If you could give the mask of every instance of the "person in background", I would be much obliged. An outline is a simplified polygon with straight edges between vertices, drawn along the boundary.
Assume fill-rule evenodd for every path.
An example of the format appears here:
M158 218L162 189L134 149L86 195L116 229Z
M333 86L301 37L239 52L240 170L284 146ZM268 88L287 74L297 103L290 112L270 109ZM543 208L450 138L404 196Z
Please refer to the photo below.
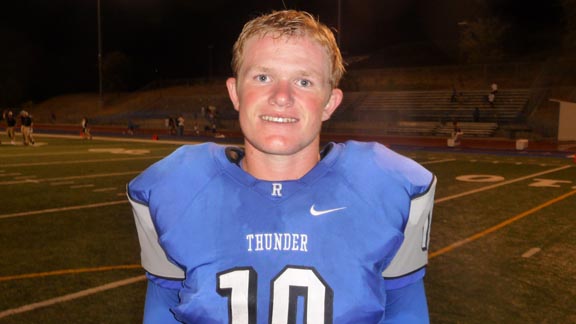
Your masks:
M81 121L81 125L82 129L81 133L83 139L87 139L91 140L92 138L92 137L88 120L86 117L83 117Z
M27 146L31 144L34 145L35 143L32 135L33 131L33 119L31 115L26 111L22 110L20 114L21 124L21 131L23 139L23 143L26 147Z
M491 108L493 108L495 104L496 95L498 91L498 86L496 83L492 83L490 87L490 91L487 98L488 98L488 102Z
M10 109L6 114L5 118L6 128L6 132L11 144L15 144L15 129L17 121L13 114L13 113Z
M127 191L133 210L141 246L141 258L148 280L143 323L292 323L297 320L310 323L429 323L424 280L436 180L435 176L416 162L374 142L329 143L320 148L321 122L328 120L343 99L343 92L337 87L344 72L343 61L332 31L307 12L284 10L263 15L247 22L234 46L232 65L234 76L226 81L229 96L237 112L244 139L244 148L224 146L213 143L186 145L150 167L128 184Z
M182 115L179 115L176 120L178 132L178 136L183 136L184 134L185 119L184 118Z
M451 133L451 137L453 141L454 146L459 146L461 143L462 138L463 134L464 134L457 121L453 121L453 129Z

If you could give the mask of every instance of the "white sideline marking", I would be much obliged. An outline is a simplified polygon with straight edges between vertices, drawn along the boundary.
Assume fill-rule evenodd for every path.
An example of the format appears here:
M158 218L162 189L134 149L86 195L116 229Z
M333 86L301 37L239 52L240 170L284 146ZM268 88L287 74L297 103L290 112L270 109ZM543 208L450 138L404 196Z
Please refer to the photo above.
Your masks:
M441 163L455 161L455 159L446 159L442 160L437 160L422 162L418 164L424 165L429 164Z
M38 176L34 175L24 175L22 176L14 177L14 180L25 180L23 181L30 180L34 179Z
M54 186L67 185L72 184L75 182L73 181L61 181L59 182L54 182L50 183L50 186Z
M64 181L82 179L94 178L114 176L119 176L137 174L141 173L141 171L131 171L127 172L119 172L113 173L97 174L93 174L78 176L73 176L53 178L37 179L33 181L30 180L26 181L21 180L19 181L0 181L0 185L28 183L33 182L37 183L41 182Z
M522 255L523 258L529 258L538 253L542 250L541 249L537 247L530 249L524 253Z
M84 185L76 185L70 186L71 189L88 188L94 187L94 184L86 184Z
M108 187L106 188L102 188L94 189L93 192L97 192L114 191L118 189L115 187Z
M47 156L53 156L70 155L89 154L91 153L87 151L85 152L79 152L73 151L75 152L66 151L61 152L40 153L39 152L30 154L29 153L15 154L10 154L10 157L28 157Z
M105 159L80 160L61 161L43 162L35 162L23 163L7 164L3 167L11 167L32 166L55 165L73 164L90 163L109 162L128 161L137 160L158 159L163 158L167 155L160 155L158 156L134 157L125 158Z
M57 208L53 208L41 210L32 211L16 213L0 215L0 219L3 219L19 217L34 215L49 213L59 212L66 211L77 210L89 208L93 208L109 206L121 204L127 204L127 200L123 198L123 200L100 203L93 204L73 206Z
M101 292L138 282L146 279L146 275L142 275L130 278L113 282L107 284L73 293L50 299L10 309L0 312L0 319L13 315L26 312L60 303L65 302L84 297Z
M18 176L22 175L20 174L22 173L17 172L13 173L5 173L1 172L0 175L0 177Z
M521 181L532 178L538 176L563 170L572 167L571 165L566 165L561 167L537 173L514 179L495 184L469 191L441 198L435 200L435 203L439 203L458 198L480 192L496 188L502 186Z

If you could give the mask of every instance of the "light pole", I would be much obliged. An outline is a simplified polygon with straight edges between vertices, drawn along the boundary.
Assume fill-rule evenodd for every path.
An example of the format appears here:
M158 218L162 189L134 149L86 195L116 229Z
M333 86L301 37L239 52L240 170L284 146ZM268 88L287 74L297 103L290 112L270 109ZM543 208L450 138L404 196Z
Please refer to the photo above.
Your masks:
M101 9L100 0L97 0L97 26L98 32L97 30L98 46L98 71L99 93L99 98L98 102L99 108L98 106L100 112L103 107L103 87L102 56L102 50L101 15Z

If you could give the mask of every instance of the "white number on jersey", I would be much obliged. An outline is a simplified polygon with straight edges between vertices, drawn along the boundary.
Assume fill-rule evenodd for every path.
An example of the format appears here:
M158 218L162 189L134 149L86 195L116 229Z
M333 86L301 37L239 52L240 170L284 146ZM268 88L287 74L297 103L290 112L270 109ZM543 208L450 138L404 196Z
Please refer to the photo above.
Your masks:
M315 270L310 268L286 267L278 276L271 281L272 290L270 303L271 315L270 323L280 324L294 323L296 318L298 297L303 297L306 317L305 322L310 323L332 323L333 291ZM228 299L230 324L256 324L257 290L257 274L253 268L236 268L218 274L218 293Z

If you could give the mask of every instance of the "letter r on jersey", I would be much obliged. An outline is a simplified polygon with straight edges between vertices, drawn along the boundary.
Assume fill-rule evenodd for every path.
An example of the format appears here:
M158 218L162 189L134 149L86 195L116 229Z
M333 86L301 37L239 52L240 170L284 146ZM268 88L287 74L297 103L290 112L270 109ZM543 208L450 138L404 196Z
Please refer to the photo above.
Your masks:
M282 189L282 184L280 183L273 183L272 186L272 196L279 197L283 196L282 195L281 191Z

